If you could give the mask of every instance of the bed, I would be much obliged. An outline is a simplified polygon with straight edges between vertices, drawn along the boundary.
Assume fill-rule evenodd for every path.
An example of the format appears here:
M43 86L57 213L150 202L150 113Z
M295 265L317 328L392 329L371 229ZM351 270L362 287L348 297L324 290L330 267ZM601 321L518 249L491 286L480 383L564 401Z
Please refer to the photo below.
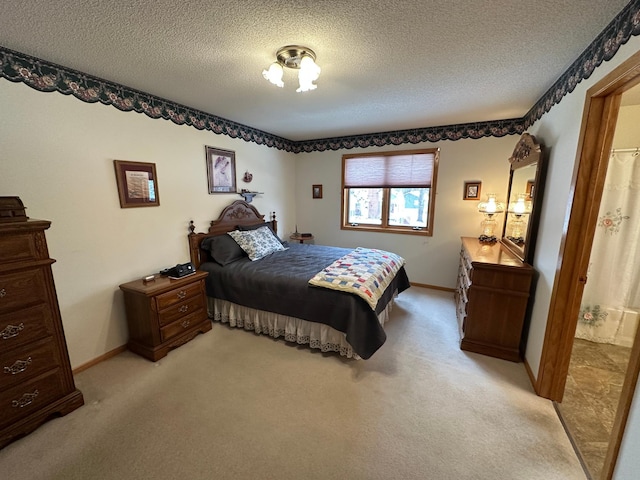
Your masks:
M395 296L410 286L406 272L402 264L390 278L387 285L374 306L361 297L348 292L313 286L308 282L321 271L346 255L353 255L354 249L308 244L280 242L283 247L255 261L232 250L237 247L228 233L242 237L246 232L259 229L263 232L267 226L274 234L277 230L276 214L271 214L268 221L251 205L240 199L225 208L217 220L212 220L207 233L195 233L195 225L191 223L188 237L191 260L198 269L210 272L206 281L209 315L213 320L299 344L305 344L325 352L336 352L348 358L369 359L386 341L384 327L393 305Z

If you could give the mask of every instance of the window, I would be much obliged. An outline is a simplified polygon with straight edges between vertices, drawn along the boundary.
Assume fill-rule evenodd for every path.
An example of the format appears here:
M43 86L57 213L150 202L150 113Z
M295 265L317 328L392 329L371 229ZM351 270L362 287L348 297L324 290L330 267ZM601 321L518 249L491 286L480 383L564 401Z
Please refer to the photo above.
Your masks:
M416 234L432 236L433 230L433 217L439 149L426 149L422 150L342 155L343 184L341 229Z

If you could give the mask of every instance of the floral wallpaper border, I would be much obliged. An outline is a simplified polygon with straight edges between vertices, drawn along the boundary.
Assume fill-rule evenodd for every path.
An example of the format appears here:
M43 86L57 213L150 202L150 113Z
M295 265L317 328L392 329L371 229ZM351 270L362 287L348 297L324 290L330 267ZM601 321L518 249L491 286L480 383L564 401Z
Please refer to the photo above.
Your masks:
M640 34L640 0L633 0L624 8L594 40L589 46L555 83L536 103L523 118L525 130L538 120L565 96L572 92L581 81L590 77L597 67L613 58L621 46L628 42L631 36L636 36Z
M57 92L75 97L87 103L100 103L113 106L123 111L133 111L144 114L151 118L162 118L179 125L185 124L199 129L294 153L359 148L461 139L465 138L476 139L492 136L498 137L522 133L545 114L566 95L572 92L580 81L588 78L602 62L610 60L629 39L640 34L640 0L633 0L620 13L596 38L571 66L537 102L523 118L404 130L302 141L293 141L149 94L18 52L0 46L0 77L13 82L21 82L41 92Z

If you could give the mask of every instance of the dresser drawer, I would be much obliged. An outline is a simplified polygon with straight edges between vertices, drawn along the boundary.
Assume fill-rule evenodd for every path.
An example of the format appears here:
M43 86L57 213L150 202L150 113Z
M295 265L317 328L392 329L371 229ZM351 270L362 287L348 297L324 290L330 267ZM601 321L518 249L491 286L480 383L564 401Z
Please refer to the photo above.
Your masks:
M163 294L156 296L157 307L159 312L171 306L181 302L189 297L201 294L202 290L201 282L197 282L180 287Z
M40 374L61 364L57 354L57 351L51 338L47 338L20 350L12 350L0 354L0 391L7 389L29 378Z
M0 263L5 264L5 263L16 262L30 261L49 257L44 246L44 252L39 252L36 242L38 236L30 232L20 234L0 235Z
M14 422L44 407L50 403L64 396L64 387L62 381L62 376L58 368L56 368L43 375L41 375L0 393L0 426Z
M48 304L42 304L10 313L3 313L0 317L0 352L4 352L8 349L19 348L31 342L48 336L53 334L53 318L51 309Z
M188 330L201 323L207 317L203 310L184 317L160 329L162 341L164 342Z
M198 312L204 309L204 302L205 304L204 296L200 294L197 296L189 298L183 302L172 305L168 308L164 309L159 315L159 323L161 327L169 324L180 318L184 317L192 313Z
M0 276L0 312L8 310L15 310L30 305L47 302L47 281L43 269L37 268L16 273L4 274Z

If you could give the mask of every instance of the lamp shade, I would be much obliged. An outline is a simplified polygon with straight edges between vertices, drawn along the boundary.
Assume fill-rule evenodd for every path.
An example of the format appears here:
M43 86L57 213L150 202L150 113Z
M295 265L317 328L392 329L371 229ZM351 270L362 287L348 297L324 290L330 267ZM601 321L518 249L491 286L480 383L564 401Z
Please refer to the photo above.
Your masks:
M508 212L517 215L523 215L531 213L531 202L526 202L526 194L517 194L515 201L510 202L508 209Z
M284 87L283 79L283 67L279 63L275 62L270 65L268 70L263 70L262 74L264 78L268 80L271 83L279 87Z
M300 70L298 75L299 83L299 87L295 92L303 92L313 90L318 86L312 83L318 79L321 69L310 56L303 56L300 63Z
M487 194L487 200L479 203L478 206L478 211L485 214L490 215L503 212L505 208L505 204L501 202L497 202L495 194Z

